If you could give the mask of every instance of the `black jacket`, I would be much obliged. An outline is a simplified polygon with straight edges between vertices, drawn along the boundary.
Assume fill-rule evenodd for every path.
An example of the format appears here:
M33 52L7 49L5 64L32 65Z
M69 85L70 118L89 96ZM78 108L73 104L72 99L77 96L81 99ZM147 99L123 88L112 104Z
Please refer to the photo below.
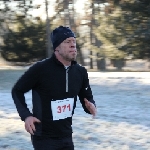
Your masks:
M54 54L52 57L36 63L27 70L17 82L14 86L12 90L12 96L18 112L20 117L24 121L26 117L31 116L38 118L42 122L39 124L35 123L36 130L35 135L40 135L52 137L58 137L70 135L72 134L72 117L67 118L53 121L52 116L51 105L51 101L60 100L67 98L74 98L73 115L76 104L77 96L79 96L80 101L83 107L85 112L90 113L85 106L84 99L85 97L91 102L95 104L92 93L89 83L88 76L87 72L85 68L79 65L74 61L72 62L71 66L66 70L63 64L56 59ZM24 93L29 92L27 91L32 90L33 113L30 112L25 101Z

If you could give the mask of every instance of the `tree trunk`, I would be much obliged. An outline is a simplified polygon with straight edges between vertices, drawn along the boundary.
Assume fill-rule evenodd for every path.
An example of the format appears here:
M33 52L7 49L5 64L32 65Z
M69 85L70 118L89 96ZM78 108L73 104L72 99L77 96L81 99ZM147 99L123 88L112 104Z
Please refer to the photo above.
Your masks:
M103 57L102 59L97 59L97 66L98 70L102 70L102 71L106 70L106 61Z
M46 28L47 42L47 57L51 57L51 56L53 52L52 46L51 43L50 39L51 41L50 36L50 22L48 14L48 1L46 0L45 1L46 15Z

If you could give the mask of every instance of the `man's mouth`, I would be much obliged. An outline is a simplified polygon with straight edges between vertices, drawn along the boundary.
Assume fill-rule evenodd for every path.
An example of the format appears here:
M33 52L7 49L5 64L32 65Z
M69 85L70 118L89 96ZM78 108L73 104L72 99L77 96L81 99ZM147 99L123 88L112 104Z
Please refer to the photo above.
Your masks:
M69 52L74 53L78 52L75 50L70 50Z

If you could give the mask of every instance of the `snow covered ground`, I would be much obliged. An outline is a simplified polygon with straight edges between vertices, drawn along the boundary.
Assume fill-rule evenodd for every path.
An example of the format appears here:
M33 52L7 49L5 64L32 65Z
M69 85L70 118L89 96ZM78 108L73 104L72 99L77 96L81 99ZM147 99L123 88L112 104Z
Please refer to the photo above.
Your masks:
M80 103L78 102L73 119L73 138L75 146L75 150L150 150L150 72L89 72L89 77L95 101L96 101L98 113L96 118L94 119L89 115L84 112L82 108ZM30 136L24 129L24 124L19 118L12 100L10 93L11 88L14 83L17 79L25 70L4 70L6 71L0 70L0 150L33 150L30 140ZM30 92L26 94L27 103L31 109L31 94Z

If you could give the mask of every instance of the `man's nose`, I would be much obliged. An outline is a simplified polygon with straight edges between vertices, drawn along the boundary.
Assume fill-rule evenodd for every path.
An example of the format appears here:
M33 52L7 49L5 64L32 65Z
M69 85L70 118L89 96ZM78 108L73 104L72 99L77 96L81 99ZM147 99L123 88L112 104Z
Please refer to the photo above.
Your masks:
M71 41L71 46L75 47L76 45L76 43L72 42Z

